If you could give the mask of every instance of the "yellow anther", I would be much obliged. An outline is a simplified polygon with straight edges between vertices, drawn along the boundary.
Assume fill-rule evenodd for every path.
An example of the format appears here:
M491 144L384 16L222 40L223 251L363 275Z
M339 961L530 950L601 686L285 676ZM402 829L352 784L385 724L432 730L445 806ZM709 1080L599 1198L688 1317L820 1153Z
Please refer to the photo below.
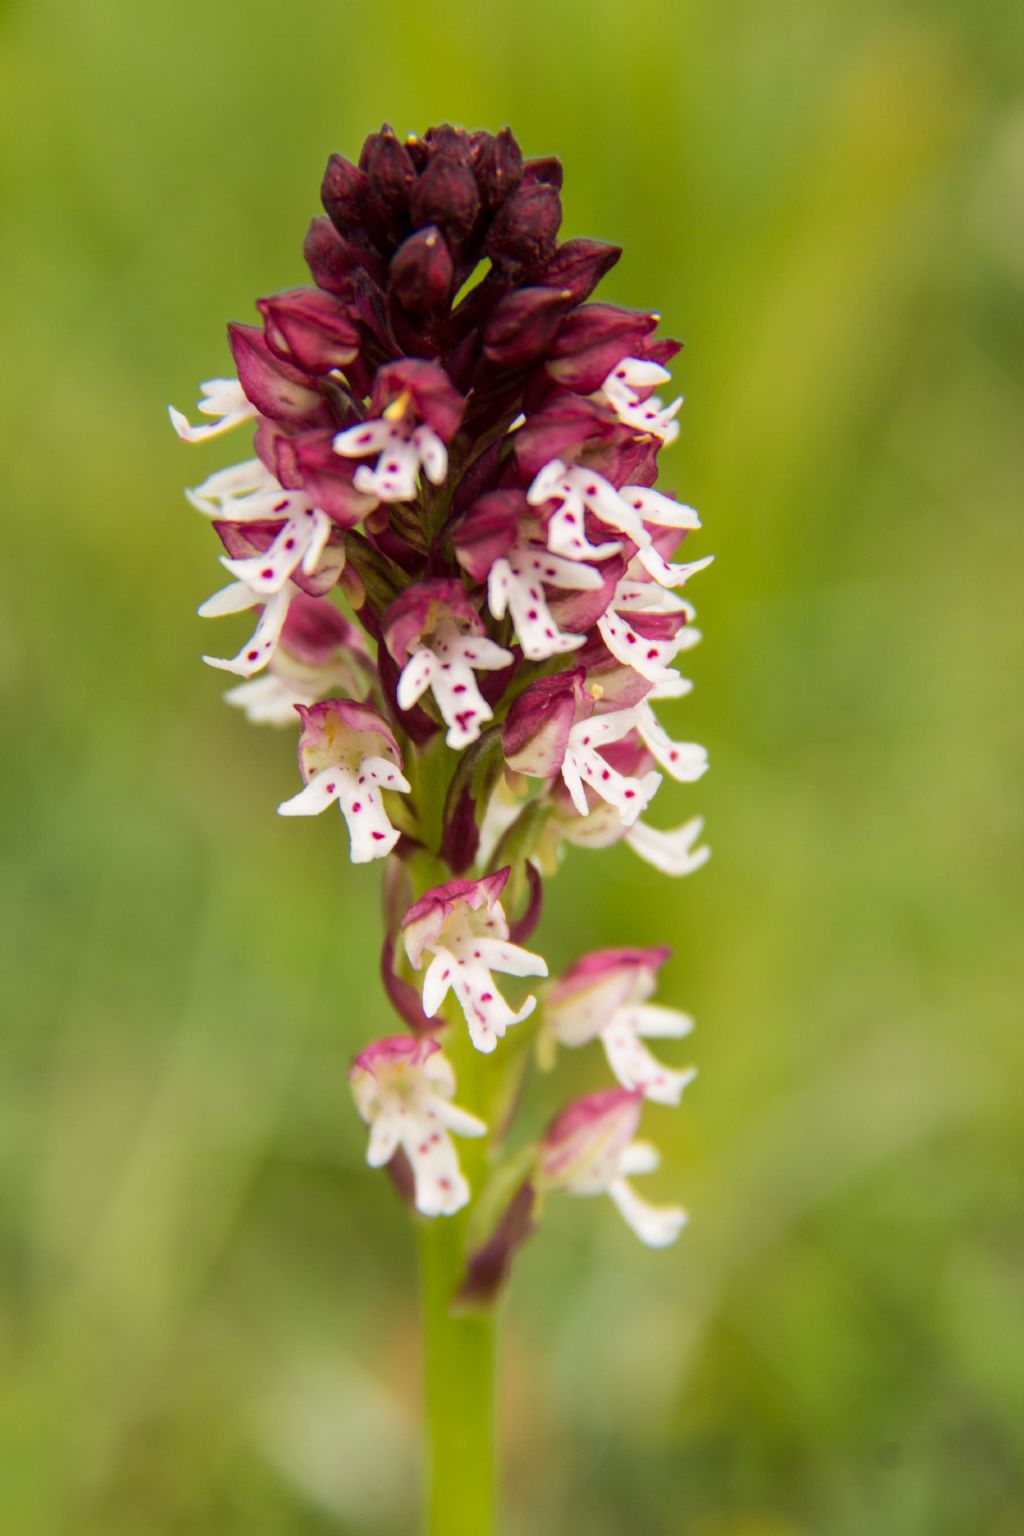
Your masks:
M398 397L387 406L383 412L383 419L393 423L401 421L409 406L412 398L409 390L403 390Z

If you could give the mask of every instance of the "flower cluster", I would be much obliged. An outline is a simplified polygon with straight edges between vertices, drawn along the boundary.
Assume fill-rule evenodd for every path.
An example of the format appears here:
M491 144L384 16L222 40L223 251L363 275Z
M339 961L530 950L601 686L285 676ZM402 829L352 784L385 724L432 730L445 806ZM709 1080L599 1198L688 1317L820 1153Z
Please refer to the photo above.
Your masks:
M501 1044L506 1032L529 1018L539 1060L599 1039L617 1085L568 1105L524 1159L516 1199L479 1238L501 1245L502 1223L527 1189L531 1211L547 1191L608 1195L644 1242L669 1243L686 1220L681 1209L648 1206L627 1180L657 1165L653 1147L635 1138L644 1101L674 1106L693 1073L664 1066L644 1042L688 1032L686 1016L648 1002L666 950L611 950L586 955L540 995L506 999L495 978L546 977L544 958L522 946L539 918L542 888L567 844L600 849L621 840L660 871L682 876L705 862L699 818L667 831L646 819L664 775L689 784L707 769L703 748L671 739L656 708L690 690L673 663L700 638L683 587L709 560L679 561L678 545L701 525L693 509L654 488L660 449L675 438L680 401L660 398L678 343L655 337L659 316L591 300L621 251L594 239L559 240L561 167L555 159L524 160L514 136L441 127L402 142L388 126L368 138L357 165L332 155L304 249L314 284L257 301L261 324L228 326L236 376L203 384L199 426L171 410L179 437L198 443L243 426L253 430L252 457L208 475L187 497L214 524L229 582L199 608L208 617L253 611L255 630L233 657L204 659L240 679L226 696L255 722L298 725L302 788L279 807L283 815L314 815L338 803L356 863L387 857L384 985L408 1032L377 1041L358 1056L350 1076L357 1107L370 1128L369 1163L388 1166L424 1216L452 1214L481 1192L463 1177L453 1136L488 1136L492 1154L502 1145L530 1053ZM497 1088L469 1110L454 1107L455 1071L468 1049L491 1056Z

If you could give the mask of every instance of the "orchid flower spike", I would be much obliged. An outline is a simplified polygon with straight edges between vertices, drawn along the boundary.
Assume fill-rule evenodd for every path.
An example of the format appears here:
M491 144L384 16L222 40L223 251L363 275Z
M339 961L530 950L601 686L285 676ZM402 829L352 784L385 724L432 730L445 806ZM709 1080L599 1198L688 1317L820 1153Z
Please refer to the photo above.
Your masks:
M688 1015L652 1001L664 948L606 948L585 954L545 989L533 1026L503 1038L538 1007L525 982L549 972L530 935L552 911L548 887L567 851L585 861L620 842L662 874L689 875L709 859L699 815L658 815L655 797L689 794L708 767L705 749L662 719L694 686L678 669L701 638L691 594L709 564L697 511L658 484L660 451L677 436L680 408L668 368L680 345L661 334L658 314L605 303L594 292L622 252L601 240L562 238L561 167L555 159L526 160L512 133L472 132L446 124L401 140L388 125L368 137L357 160L331 155L304 247L310 283L256 300L255 324L229 324L230 364L201 386L196 420L168 407L178 438L199 445L238 430L246 440L235 461L213 468L184 494L217 537L222 581L198 611L204 619L249 614L250 638L203 659L232 678L225 698L251 722L296 732L301 785L277 807L282 817L316 816L335 803L346 824L351 862L381 865L383 991L407 1032L375 1041L356 1056L350 1086L370 1134L368 1163L385 1165L424 1218L475 1208L451 1229L466 1270L467 1295L491 1297L549 1193L608 1194L645 1243L660 1247L681 1231L685 1213L642 1201L628 1177L656 1166L656 1153L636 1136L644 1101L677 1106L694 1070L662 1062L651 1043L688 1034ZM506 1154L503 1143L535 1054L545 1063L600 1041L611 1086L564 1108L541 1141ZM486 1137L486 1147L461 1170L453 1136Z

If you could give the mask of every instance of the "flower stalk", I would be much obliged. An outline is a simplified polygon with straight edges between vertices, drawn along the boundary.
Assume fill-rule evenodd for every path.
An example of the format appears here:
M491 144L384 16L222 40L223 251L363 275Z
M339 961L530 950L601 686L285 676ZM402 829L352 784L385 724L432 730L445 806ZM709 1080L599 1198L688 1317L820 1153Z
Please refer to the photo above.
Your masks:
M554 979L536 939L547 884L570 848L600 850L620 841L663 874L685 876L706 862L699 817L669 829L647 819L665 778L688 786L708 767L703 747L672 737L659 712L692 688L675 665L701 638L684 588L710 561L676 558L701 523L694 509L655 487L661 450L677 438L680 401L660 398L678 343L656 337L659 316L590 300L620 250L595 240L559 240L562 170L556 159L525 160L511 133L471 133L446 125L401 142L389 127L368 137L357 165L332 155L304 250L314 284L257 301L262 326L228 326L236 374L201 386L202 426L171 410L177 435L199 445L233 431L253 431L251 456L210 473L186 495L219 536L229 581L199 608L205 618L250 613L254 631L234 655L203 658L235 679L225 698L258 724L298 728L299 777L277 809L296 819L339 809L352 862L383 867L382 993L397 1022L356 1054L348 1076L372 1168L386 1168L416 1217L421 1275L429 1536L489 1536L495 1521L495 1311L516 1254L560 1195L605 1196L648 1247L671 1244L687 1221L680 1206L649 1204L631 1180L658 1167L657 1149L638 1135L642 1118L675 1110L695 1071L661 1054L693 1027L688 1015L652 1000L666 948L592 950ZM521 1132L516 1118L534 1076L585 1048L604 1053L610 1086L567 1103L539 1138Z

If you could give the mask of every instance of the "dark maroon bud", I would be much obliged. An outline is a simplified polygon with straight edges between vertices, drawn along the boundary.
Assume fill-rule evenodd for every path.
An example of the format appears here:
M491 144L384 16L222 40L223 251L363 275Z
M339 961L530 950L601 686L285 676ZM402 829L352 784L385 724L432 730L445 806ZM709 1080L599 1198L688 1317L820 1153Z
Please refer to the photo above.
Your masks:
M572 301L571 296L567 291L549 287L531 287L514 290L499 302L483 331L483 354L490 362L506 368L517 368L535 361L544 355Z
M564 321L552 346L546 369L561 384L582 393L596 391L623 357L635 355L642 348L645 339L657 325L657 316L625 310L612 305L592 304L578 309Z
M506 761L513 770L535 777L550 778L558 773L564 760L569 734L579 714L587 708L588 700L584 692L585 674L582 667L542 678L528 686L511 705L503 725L502 744Z
M446 242L436 226L429 226L408 237L392 258L390 292L406 311L415 315L430 315L446 308L451 290L453 266Z
M620 247L589 239L572 239L559 247L537 275L538 280L549 286L568 290L577 304L589 297L603 277L618 261L622 253Z
M304 245L304 255L316 285L328 292L347 295L360 273L367 273L370 279L379 284L387 281L387 264L374 248L355 239L341 236L328 218L312 219Z
M475 179L467 166L448 154L441 154L430 161L416 183L411 200L411 220L415 228L437 225L456 246L461 245L472 231L479 209L479 195Z
M351 362L358 353L360 340L359 330L337 299L317 289L301 288L257 301L257 307L263 318L267 343L276 355L311 373L325 373Z
M552 252L562 217L561 202L556 190L544 183L531 186L520 186L505 202L496 214L486 241L486 252L498 266L519 265L532 269L548 258Z
M372 192L392 221L397 218L404 221L408 211L410 198L417 179L416 170L407 148L399 142L392 130L387 129L372 138L364 149L366 171Z
M459 564L474 581L485 581L495 561L506 555L516 542L519 519L531 516L531 509L523 491L498 490L480 497L456 527L452 539Z
M371 414L378 418L404 394L408 396L414 415L447 442L454 436L461 422L465 404L463 398L450 382L445 372L438 364L418 359L405 359L381 367L376 374L371 402Z
M518 185L523 172L523 158L519 145L507 126L496 136L485 135L479 147L475 162L476 176L483 201L490 208L498 208Z
M549 185L557 190L561 189L563 182L563 168L560 160L555 157L543 157L529 160L524 164L522 174L522 185L527 186L539 184Z
M440 155L449 156L466 165L470 165L472 156L472 138L464 129L457 128L450 124L441 124L428 129L423 137L422 143L427 152L427 159L431 160Z
M241 386L247 397L260 413L274 420L297 426L327 425L332 421L329 404L307 375L275 356L270 350L262 331L255 327L232 324L228 328L228 338Z
M351 284L351 276L356 264L352 249L339 234L329 219L318 217L311 221L304 244L304 256L316 285L329 293L344 294Z
M339 155L333 154L329 159L321 185L321 200L326 213L341 235L362 228L369 194L369 181L364 172Z

